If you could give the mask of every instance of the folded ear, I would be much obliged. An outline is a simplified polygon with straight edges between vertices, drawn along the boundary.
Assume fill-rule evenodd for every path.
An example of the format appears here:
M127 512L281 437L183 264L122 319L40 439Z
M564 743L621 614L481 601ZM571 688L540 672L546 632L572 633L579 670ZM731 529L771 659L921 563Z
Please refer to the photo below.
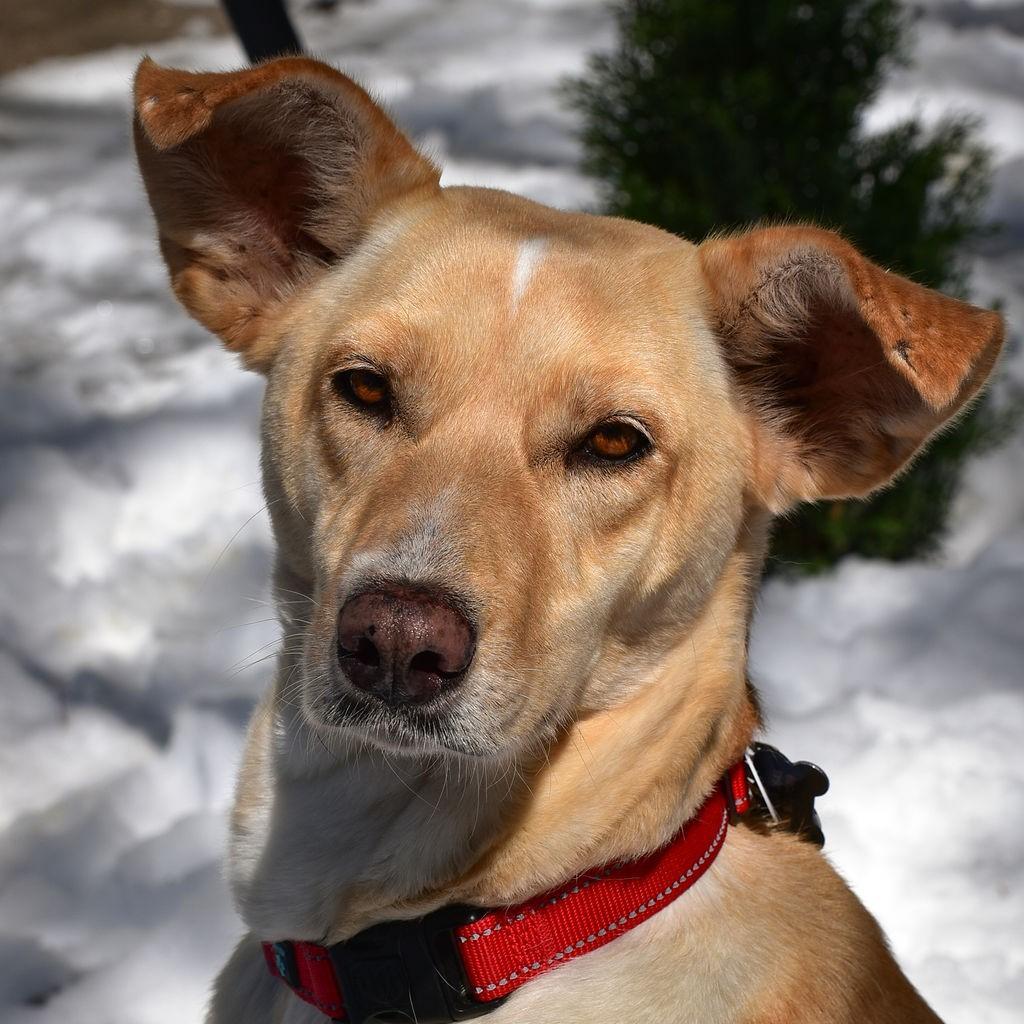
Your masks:
M145 58L135 75L135 145L144 181L157 221L161 247L178 298L193 315L256 368L265 368L273 358L266 323L294 291L352 250L377 210L416 190L438 188L439 172L411 144L359 86L329 66L306 58L283 58L241 72L194 73L162 67Z
M755 488L762 503L778 513L797 501L865 495L890 479L941 424L955 414L978 390L992 368L1002 342L1003 328L999 315L950 298L879 268L833 232L803 227L764 228L705 242L699 249L712 320L741 393L755 420L758 446Z

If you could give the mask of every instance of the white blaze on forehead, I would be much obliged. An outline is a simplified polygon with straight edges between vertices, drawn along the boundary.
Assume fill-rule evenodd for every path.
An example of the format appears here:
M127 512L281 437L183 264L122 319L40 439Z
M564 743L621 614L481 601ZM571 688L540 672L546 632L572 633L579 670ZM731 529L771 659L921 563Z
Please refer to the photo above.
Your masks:
M544 238L530 238L520 244L513 269L511 290L513 307L517 305L526 291L536 269L544 257L548 247L548 240Z

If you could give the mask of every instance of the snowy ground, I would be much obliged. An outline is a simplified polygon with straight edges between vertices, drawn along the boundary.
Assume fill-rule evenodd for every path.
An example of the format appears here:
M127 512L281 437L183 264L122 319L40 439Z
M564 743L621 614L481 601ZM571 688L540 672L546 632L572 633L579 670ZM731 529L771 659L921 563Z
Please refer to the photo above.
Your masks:
M256 422L260 389L169 298L127 144L127 87L138 52L123 49L27 69L0 82L0 718L0 1014L10 1024L173 1024L198 1019L209 981L239 929L218 871L225 815L242 725L254 694L265 684L276 630L265 602L269 541L257 480ZM883 923L912 977L950 1022L1011 1024L1024 1004L1024 767L1018 755L1024 724L1021 656L1024 651L1024 436L974 467L944 564L900 567L853 561L823 580L767 588L755 632L753 665L770 713L771 735L791 754L819 759L834 781L822 807L831 856ZM582 0L377 0L299 19L306 39L387 97L402 123L447 163L447 179L505 186L565 207L587 205L593 191L576 170L571 119L559 108L555 85L611 33L603 5ZM919 67L893 83L872 116L880 123L913 108L932 116L952 104L982 112L1001 164L994 205L1008 229L977 262L976 295L1001 298L1013 324L1024 322L1024 3L994 3L929 3L922 29ZM187 39L150 48L164 62L214 67L238 64L239 52L229 41ZM1003 380L1024 379L1024 356L1010 353Z

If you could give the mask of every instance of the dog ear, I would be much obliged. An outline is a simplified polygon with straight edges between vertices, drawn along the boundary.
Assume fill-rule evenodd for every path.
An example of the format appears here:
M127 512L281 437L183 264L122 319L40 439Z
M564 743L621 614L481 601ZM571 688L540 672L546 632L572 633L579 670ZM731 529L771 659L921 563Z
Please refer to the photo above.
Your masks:
M134 132L136 151L175 293L192 315L243 356L249 367L266 370L274 355L269 320L294 292L353 249L376 211L417 190L437 190L439 174L358 85L329 66L306 58L283 58L241 72L195 73L162 67L145 58L136 72Z
M978 390L994 364L1004 336L999 315L958 301L879 268L833 232L805 227L775 227L705 241L699 251L712 320L742 397L755 419L757 448L755 493L770 510L780 512L797 501L865 495L891 479L940 425L954 415Z

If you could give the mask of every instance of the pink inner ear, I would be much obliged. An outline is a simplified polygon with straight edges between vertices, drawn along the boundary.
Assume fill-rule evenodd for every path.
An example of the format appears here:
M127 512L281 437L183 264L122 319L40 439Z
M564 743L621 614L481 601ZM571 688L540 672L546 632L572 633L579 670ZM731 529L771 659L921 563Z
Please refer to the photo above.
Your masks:
M805 321L791 337L773 344L760 365L736 370L740 386L758 408L765 428L775 439L769 446L784 463L775 467L772 490L782 484L790 500L866 493L894 473L911 455L931 427L926 425L920 398L908 381L889 364L876 336L857 314L818 303L808 307Z
M285 273L304 257L328 261L338 256L309 234L309 221L316 204L314 193L316 186L308 159L282 145L273 145L225 118L223 128L216 124L210 132L203 157L229 197L222 212L225 234L233 238L237 253L251 261L273 262Z
M136 77L135 140L140 167L159 227L161 247L178 297L190 312L256 368L267 369L276 349L275 320L297 289L353 248L376 211L416 190L438 189L439 171L425 160L361 88L332 67L307 58L284 58L234 73L196 73L164 68L143 60Z
M234 349L245 351L250 365L263 366L268 317L291 290L338 256L313 234L313 220L319 207L338 197L321 194L309 160L300 150L304 133L279 139L266 121L265 103L273 103L273 95L252 100L247 98L217 113L203 133L162 154L146 154L144 169L149 161L161 161L158 169L171 187L151 192L161 228L161 244L179 297L192 313Z
M877 336L856 313L813 305L808 311L807 320L793 338L778 346L776 356L779 401L785 409L799 410L805 420L845 424L861 419L869 419L879 425L879 418L896 419L914 414L920 407L920 396L903 375L897 372L884 355Z

